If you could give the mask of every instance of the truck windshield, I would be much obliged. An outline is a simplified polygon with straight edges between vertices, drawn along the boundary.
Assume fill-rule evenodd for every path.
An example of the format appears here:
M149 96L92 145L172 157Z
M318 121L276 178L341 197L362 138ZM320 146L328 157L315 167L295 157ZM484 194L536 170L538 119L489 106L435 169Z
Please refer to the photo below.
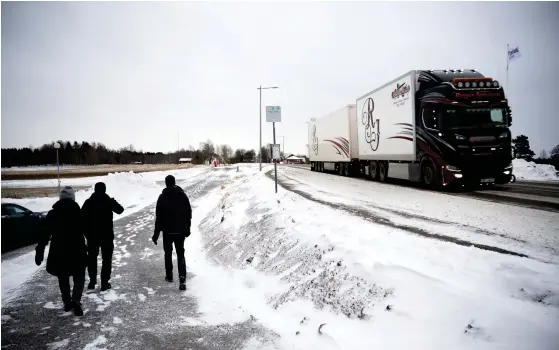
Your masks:
M506 126L506 115L504 109L500 108L458 108L454 109L447 109L443 110L442 123L445 129L453 129L474 128L500 126Z

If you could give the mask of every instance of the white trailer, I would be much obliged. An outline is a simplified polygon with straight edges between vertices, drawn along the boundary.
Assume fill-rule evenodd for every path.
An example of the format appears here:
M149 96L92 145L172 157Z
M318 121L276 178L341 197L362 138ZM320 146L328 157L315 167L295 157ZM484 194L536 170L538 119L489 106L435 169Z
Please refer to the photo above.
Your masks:
M416 162L416 151L415 82L416 71L412 71L376 89L357 99L356 103L358 114L357 123L359 151L358 157L362 168L361 172L374 178L380 176L382 181L387 177L410 179L410 162Z
M322 171L326 170L335 171L347 176L350 170L349 163L358 157L358 153L356 113L355 105L348 105L322 118L309 122L308 136L310 156L311 170Z

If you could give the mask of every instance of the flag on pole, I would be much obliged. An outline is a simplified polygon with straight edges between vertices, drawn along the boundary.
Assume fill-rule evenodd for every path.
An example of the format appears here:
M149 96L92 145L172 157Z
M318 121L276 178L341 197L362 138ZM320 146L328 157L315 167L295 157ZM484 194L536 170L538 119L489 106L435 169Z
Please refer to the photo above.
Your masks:
M509 47L508 50L508 61L512 61L516 59L521 57L521 52L520 54L519 46L514 46L516 47Z

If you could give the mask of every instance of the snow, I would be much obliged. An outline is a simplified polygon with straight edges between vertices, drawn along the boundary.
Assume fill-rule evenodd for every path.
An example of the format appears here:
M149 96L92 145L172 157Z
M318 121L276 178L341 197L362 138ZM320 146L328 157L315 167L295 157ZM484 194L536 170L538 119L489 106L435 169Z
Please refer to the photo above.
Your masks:
M533 162L529 162L523 159L513 159L513 174L516 176L517 180L542 181L546 181L559 182L558 172L553 165L543 164L537 164Z
M89 350L106 349L104 348L97 347L100 346L108 341L104 335L100 335L92 342L88 344L84 347L84 350Z
M34 261L35 257L35 250L10 259L7 259L1 262L1 295L2 307L19 296L19 294L21 285L31 278L41 267L36 265ZM48 247L45 248L45 257L48 257Z
M124 173L113 173L103 177L76 179L70 179L67 183L76 186L92 186L89 189L76 191L76 200L80 206L90 197L93 192L93 185L97 182L101 181L105 183L107 187L107 192L110 196L115 198L125 209L124 213L120 215L115 215L115 219L127 216L140 210L156 201L164 186L157 183L164 181L165 176L170 174L176 176L177 184L182 185L189 180L205 172L209 169L198 167L189 169L136 174L132 172ZM53 204L57 201L57 197L42 197L40 198L6 199L2 199L2 202L9 202L21 205L31 210L39 212L44 212L50 210ZM29 187L36 187L43 184L45 180L29 181ZM61 186L68 185L64 181ZM19 186L25 186L21 184L15 184ZM51 186L51 184L47 184L44 186Z
M316 200L327 202L353 212L357 211L377 222L382 222L386 227L403 226L411 226L432 234L436 234L464 240L479 244L484 244L510 250L546 261L559 261L559 217L556 213L505 204L490 202L449 194L421 190L410 187L394 185L313 172L295 167L280 167L278 171L278 179L291 186L293 190L299 191Z
M70 341L69 339L65 339L60 341L47 344L49 350L53 350L62 349L68 346Z
M201 321L209 325L254 321L279 334L280 348L299 349L436 349L555 349L559 338L559 265L416 236L398 228L391 228L303 198L280 187L278 195L274 194L273 182L262 174L245 171L197 204L192 234L188 240L187 265L194 275L186 293L197 297ZM528 231L532 219L529 215L524 230ZM415 203L421 207L430 195ZM250 340L251 347L261 343L256 339ZM447 232L456 229L447 225Z

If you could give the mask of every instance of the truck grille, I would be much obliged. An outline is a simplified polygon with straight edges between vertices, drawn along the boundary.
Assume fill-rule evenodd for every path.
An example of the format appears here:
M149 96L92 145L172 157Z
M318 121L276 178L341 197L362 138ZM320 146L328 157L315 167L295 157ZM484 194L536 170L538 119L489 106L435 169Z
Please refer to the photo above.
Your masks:
M492 136L473 136L469 138L469 141L474 143L478 142L481 143L494 142L496 141L496 137Z

